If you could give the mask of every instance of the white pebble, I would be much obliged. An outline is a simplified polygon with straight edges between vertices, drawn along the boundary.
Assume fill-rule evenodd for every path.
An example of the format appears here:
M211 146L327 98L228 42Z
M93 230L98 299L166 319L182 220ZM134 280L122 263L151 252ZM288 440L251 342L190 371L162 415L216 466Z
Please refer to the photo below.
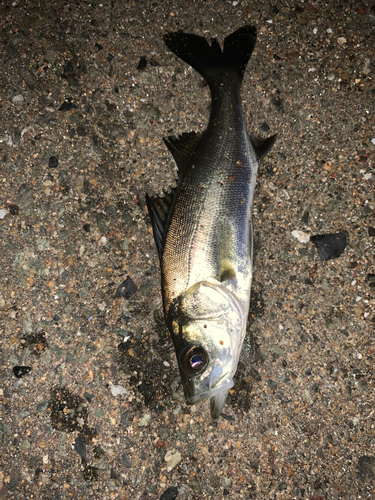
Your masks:
M365 180L369 180L372 176L372 173L366 173L365 175L364 173L364 178Z
M315 72L316 70L316 68L314 67L312 67L308 69L308 72Z
M270 24L274 23L273 22L272 18L271 20L267 20L266 22Z
M331 33L333 32L331 28L327 28L326 31L326 32L330 34Z
M363 297L357 296L356 298L356 302L359 302L362 298Z
M371 140L372 144L374 144L375 146L375 138L372 138Z
M351 282L351 286L355 286L357 282L358 281L354 280Z
M8 212L4 209L0 209L0 219L4 219L5 216Z
M347 41L344 37L339 37L337 40L340 45L344 45Z
M21 95L17 95L12 98L12 100L13 104L17 106L21 106L24 102L24 97Z
M163 361L163 365L167 367L170 367L170 363L167 361Z
M310 235L309 234L299 230L295 230L291 232L292 236L299 240L302 243L308 243L310 239Z
M318 29L316 28L315 29L314 27L313 32L315 35L318 33Z
M120 385L111 385L110 389L113 396L124 395L128 394L128 392L126 388Z
M358 352L357 354L357 358L360 359L362 359L362 354Z
M366 318L371 314L369 312L365 312L364 314L364 318Z

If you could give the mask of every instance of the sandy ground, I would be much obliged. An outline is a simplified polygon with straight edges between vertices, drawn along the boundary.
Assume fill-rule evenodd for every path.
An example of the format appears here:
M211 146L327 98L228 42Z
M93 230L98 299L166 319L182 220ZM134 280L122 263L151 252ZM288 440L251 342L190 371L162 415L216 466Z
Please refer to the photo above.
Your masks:
M1 2L0 91L0 331L1 422L0 497L6 499L270 499L351 500L375 498L374 365L374 258L375 60L375 3L346 1L182 1L178 2L98 0L56 2L18 0ZM220 39L248 22L258 27L258 42L244 78L242 96L249 132L265 137L278 131L278 140L261 167L254 203L255 258L253 291L248 334L231 398L218 421L211 421L208 402L194 408L185 405L173 348L162 318L159 265L144 197L173 185L177 169L161 137L205 128L210 108L209 90L200 76L166 49L161 38L165 32L178 29ZM314 244L298 242L290 233L296 229L312 235L348 231L347 249L337 259L321 262Z

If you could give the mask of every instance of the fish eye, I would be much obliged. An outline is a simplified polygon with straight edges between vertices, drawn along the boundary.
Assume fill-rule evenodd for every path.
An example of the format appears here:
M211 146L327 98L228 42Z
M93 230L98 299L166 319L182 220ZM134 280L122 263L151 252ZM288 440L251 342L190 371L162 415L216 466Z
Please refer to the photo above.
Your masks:
M183 369L187 372L192 374L197 373L201 371L206 367L208 360L208 356L206 352L202 347L198 346L189 346L183 350L180 356L180 364Z

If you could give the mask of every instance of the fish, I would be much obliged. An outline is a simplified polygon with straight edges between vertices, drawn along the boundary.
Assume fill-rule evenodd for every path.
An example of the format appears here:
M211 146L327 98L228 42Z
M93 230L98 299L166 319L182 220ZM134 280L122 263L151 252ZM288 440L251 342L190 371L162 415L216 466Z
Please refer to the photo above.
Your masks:
M251 217L256 177L260 161L273 146L277 134L261 140L252 138L247 134L240 90L246 66L255 47L257 33L256 26L244 25L225 38L222 49L216 37L209 43L204 37L179 31L166 33L163 41L171 51L198 72L209 85L212 102L208 125L204 133L187 132L178 137L170 136L163 140L174 158L178 169L178 179L174 188L164 191L162 196L145 196L160 262L164 317L174 345L186 402L190 406L210 399L211 418L217 419L221 414L230 390L234 385L233 379L246 333L253 268L253 235Z

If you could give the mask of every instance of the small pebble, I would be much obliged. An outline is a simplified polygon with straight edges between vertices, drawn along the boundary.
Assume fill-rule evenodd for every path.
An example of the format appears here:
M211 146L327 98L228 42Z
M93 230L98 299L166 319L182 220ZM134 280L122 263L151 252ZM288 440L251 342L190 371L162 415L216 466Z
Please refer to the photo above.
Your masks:
M126 280L120 285L116 291L116 297L121 297L128 298L136 292L137 288L135 284L132 279L128 276Z
M57 168L58 164L58 158L55 156L51 156L49 159L49 168Z
M128 393L127 389L124 387L120 385L111 385L110 388L112 395L116 397L116 396L121 395L127 395Z
M348 234L345 230L338 233L332 234L318 235L314 235L310 237L310 241L315 245L318 251L321 261L324 261L338 258L343 252L345 250L348 238Z
M178 494L178 488L173 486L172 486L165 490L160 497L160 500L175 500Z
M22 106L22 105L24 102L24 97L21 95L17 95L12 98L12 100L13 104L17 106Z
M23 377L24 376L29 373L32 369L31 367L27 366L14 366L13 368L13 372L16 377L19 378Z
M170 472L182 459L180 452L174 449L167 451L166 455L165 455L164 459L167 464L167 472Z
M309 234L299 230L293 230L291 233L293 237L294 237L300 241L302 243L308 243L310 239L310 235Z

